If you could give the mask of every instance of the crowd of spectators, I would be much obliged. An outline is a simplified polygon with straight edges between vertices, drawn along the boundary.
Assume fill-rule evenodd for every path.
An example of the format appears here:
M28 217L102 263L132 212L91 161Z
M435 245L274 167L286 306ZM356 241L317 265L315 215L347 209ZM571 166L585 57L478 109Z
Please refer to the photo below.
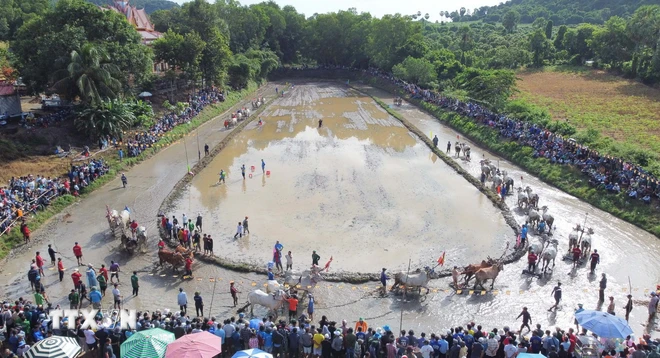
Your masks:
M126 154L129 157L134 157L139 155L139 154L159 141L161 136L178 125L188 123L206 107L224 101L226 93L214 87L207 89L202 89L193 95L189 95L186 107L181 111L176 110L158 119L154 125L149 129L140 133L136 133L133 137L125 138Z
M573 138L566 138L536 124L511 118L505 115L496 113L479 104L446 97L441 94L398 79L391 74L375 69L371 69L365 72L389 81L407 92L410 96L452 111L472 119L477 123L488 126L498 131L501 137L508 139L533 148L533 154L535 158L542 157L557 165L572 165L580 169L582 173L588 177L590 185L606 190L611 193L626 195L632 199L637 199L647 204L660 198L660 181L642 167L615 157L605 155L578 143Z
M103 175L108 171L108 167L103 160L92 159L82 164L72 164L66 177L54 178L39 175L35 176L31 174L23 177L12 177L7 186L0 188L0 235L7 233L14 227L21 224L25 217L49 206L57 196L68 194L76 196L80 195L81 191L99 177ZM22 230L26 241L29 240L29 231L25 232L23 226Z
M658 340L652 341L649 334L637 339L630 336L617 340L600 338L578 327L565 330L558 327L543 329L540 324L521 332L515 332L507 327L497 328L487 328L473 322L442 330L438 334L421 332L417 336L413 330L396 332L386 325L374 329L362 317L353 324L346 321L336 322L322 316L320 321L314 322L305 314L287 322L270 317L247 319L242 312L236 317L225 319L189 315L184 307L181 311L160 310L153 312L145 311L137 313L137 325L129 330L121 330L117 311L99 312L95 318L97 329L81 328L84 318L82 314L73 323L62 317L60 329L54 329L49 314L50 306L42 306L21 298L14 302L4 302L0 314L0 339L4 341L4 347L19 356L25 352L36 342L50 336L66 336L76 338L85 350L99 350L99 342L112 345L112 351L119 357L121 343L138 331L159 328L172 332L177 339L185 335L207 331L222 339L222 357L230 357L238 350L258 348L272 354L276 358L320 357L325 358L395 358L410 357L433 358L514 358L521 353L540 353L549 358L565 358L578 357L576 348L585 342L595 342L601 357L640 358L660 358L658 351Z

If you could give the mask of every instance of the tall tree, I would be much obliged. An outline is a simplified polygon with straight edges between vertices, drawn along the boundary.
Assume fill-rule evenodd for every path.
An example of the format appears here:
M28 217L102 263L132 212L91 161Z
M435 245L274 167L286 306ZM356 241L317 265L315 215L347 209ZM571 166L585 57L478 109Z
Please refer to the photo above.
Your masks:
M118 92L121 88L121 82L114 77L119 73L118 67L111 62L110 56L102 49L95 47L92 43L88 43L83 46L81 50L73 50L70 57L70 62L67 67L67 71L59 71L67 75L54 84L54 88L66 98L71 99L78 97L87 104L92 106L100 104L103 100L116 98Z
M72 51L80 52L87 43L94 43L98 50L111 55L111 62L118 67L120 72L117 79L121 81L123 87L139 84L152 74L152 51L141 43L141 37L124 16L112 11L102 11L96 6L83 0L59 0L54 7L49 9L44 15L31 19L19 29L15 40L11 44L12 51L16 56L16 63L24 81L33 92L41 92L54 83L52 75L58 71L67 68Z
M564 49L564 38L568 28L566 25L561 25L558 30L557 35L554 40L554 46L558 51Z
M512 33L515 29L520 20L520 15L517 11L513 10L509 10L503 17L502 20L502 24L505 28L507 32Z
M630 39L629 34L626 30L626 21L618 16L614 16L607 20L603 28L598 28L594 33L589 45L593 50L598 59L604 63L608 64L615 69L621 69L624 62L631 60L634 48Z
M536 66L542 66L545 59L549 52L552 45L546 37L543 29L538 28L529 36L530 48L533 55L533 64Z
M545 35L548 40L550 40L552 39L553 27L553 22L554 21L550 20L546 23L545 31Z

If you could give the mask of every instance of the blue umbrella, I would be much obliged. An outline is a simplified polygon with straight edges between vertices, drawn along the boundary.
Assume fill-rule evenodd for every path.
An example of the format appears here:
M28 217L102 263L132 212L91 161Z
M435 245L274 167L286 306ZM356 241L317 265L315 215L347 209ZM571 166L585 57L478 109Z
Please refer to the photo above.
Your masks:
M575 318L582 327L604 338L619 338L623 339L627 336L633 334L633 331L625 320L621 318L606 312L591 310L584 310L575 315Z
M232 357L233 358L273 358L272 354L270 354L261 350L257 349L247 349L249 350L244 350L236 352Z
M520 353L515 357L520 358L546 358L545 356L539 353Z

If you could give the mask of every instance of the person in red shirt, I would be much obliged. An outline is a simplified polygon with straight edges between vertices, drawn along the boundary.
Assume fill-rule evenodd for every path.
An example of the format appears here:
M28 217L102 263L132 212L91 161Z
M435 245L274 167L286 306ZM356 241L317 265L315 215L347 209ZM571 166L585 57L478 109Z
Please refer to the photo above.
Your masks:
M36 252L36 254L35 261L39 271L40 275L43 276L45 275L43 269L44 261L42 257L40 256L40 252Z
M166 228L167 219L165 215L164 214L161 218L161 226L164 228Z
M136 220L133 220L130 225L131 232L133 236L134 238L138 227L138 224Z
M298 300L295 294L290 298L286 299L286 300L289 304L289 319L295 319L297 316L297 310Z
M576 268L579 262L580 256L581 258L582 250L577 246L572 249L574 268Z
M570 345L568 350L569 356L571 356L575 349L577 339L572 328L570 328L568 334Z
M73 252L76 258L77 258L77 262L78 266L84 265L82 261L83 254L82 253L82 249L78 242L75 242L75 244L73 248Z
M531 248L528 255L528 269L529 273L534 273L536 268L536 264L538 257Z
M192 265L193 261L192 258L188 257L185 262L186 276L190 276L191 279L192 277Z
M58 258L57 262L57 266L59 275L59 281L62 282L64 275L64 273L65 269L61 258Z
M30 242L30 233L31 233L29 228L25 222L24 221L21 225L20 230L23 235L24 239L24 243L27 244Z
M79 289L82 275L76 267L71 275L74 285L77 288L75 289Z
M241 292L237 290L234 284L234 281L230 281L230 292L233 299L233 303L234 307L236 307L238 302L238 298L237 294Z
M104 264L102 264L100 269L99 270L99 274L103 275L107 283L109 280L108 271Z
M160 251L165 249L165 242L161 239L163 238L161 238L158 243L158 250Z

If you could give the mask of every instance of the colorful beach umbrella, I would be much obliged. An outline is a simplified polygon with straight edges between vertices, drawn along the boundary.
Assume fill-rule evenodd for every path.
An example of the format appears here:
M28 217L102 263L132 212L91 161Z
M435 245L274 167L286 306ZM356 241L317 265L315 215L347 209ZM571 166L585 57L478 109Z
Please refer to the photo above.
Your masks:
M33 345L24 355L25 358L73 358L77 357L82 353L82 349L74 338L68 337L59 337L53 336L42 340Z
M159 328L150 329L136 332L123 343L120 346L121 358L142 358L146 357L153 358L164 358L167 346L167 345L175 341L175 334Z
M221 353L221 338L208 332L207 331L185 335L167 346L165 358L211 358Z

